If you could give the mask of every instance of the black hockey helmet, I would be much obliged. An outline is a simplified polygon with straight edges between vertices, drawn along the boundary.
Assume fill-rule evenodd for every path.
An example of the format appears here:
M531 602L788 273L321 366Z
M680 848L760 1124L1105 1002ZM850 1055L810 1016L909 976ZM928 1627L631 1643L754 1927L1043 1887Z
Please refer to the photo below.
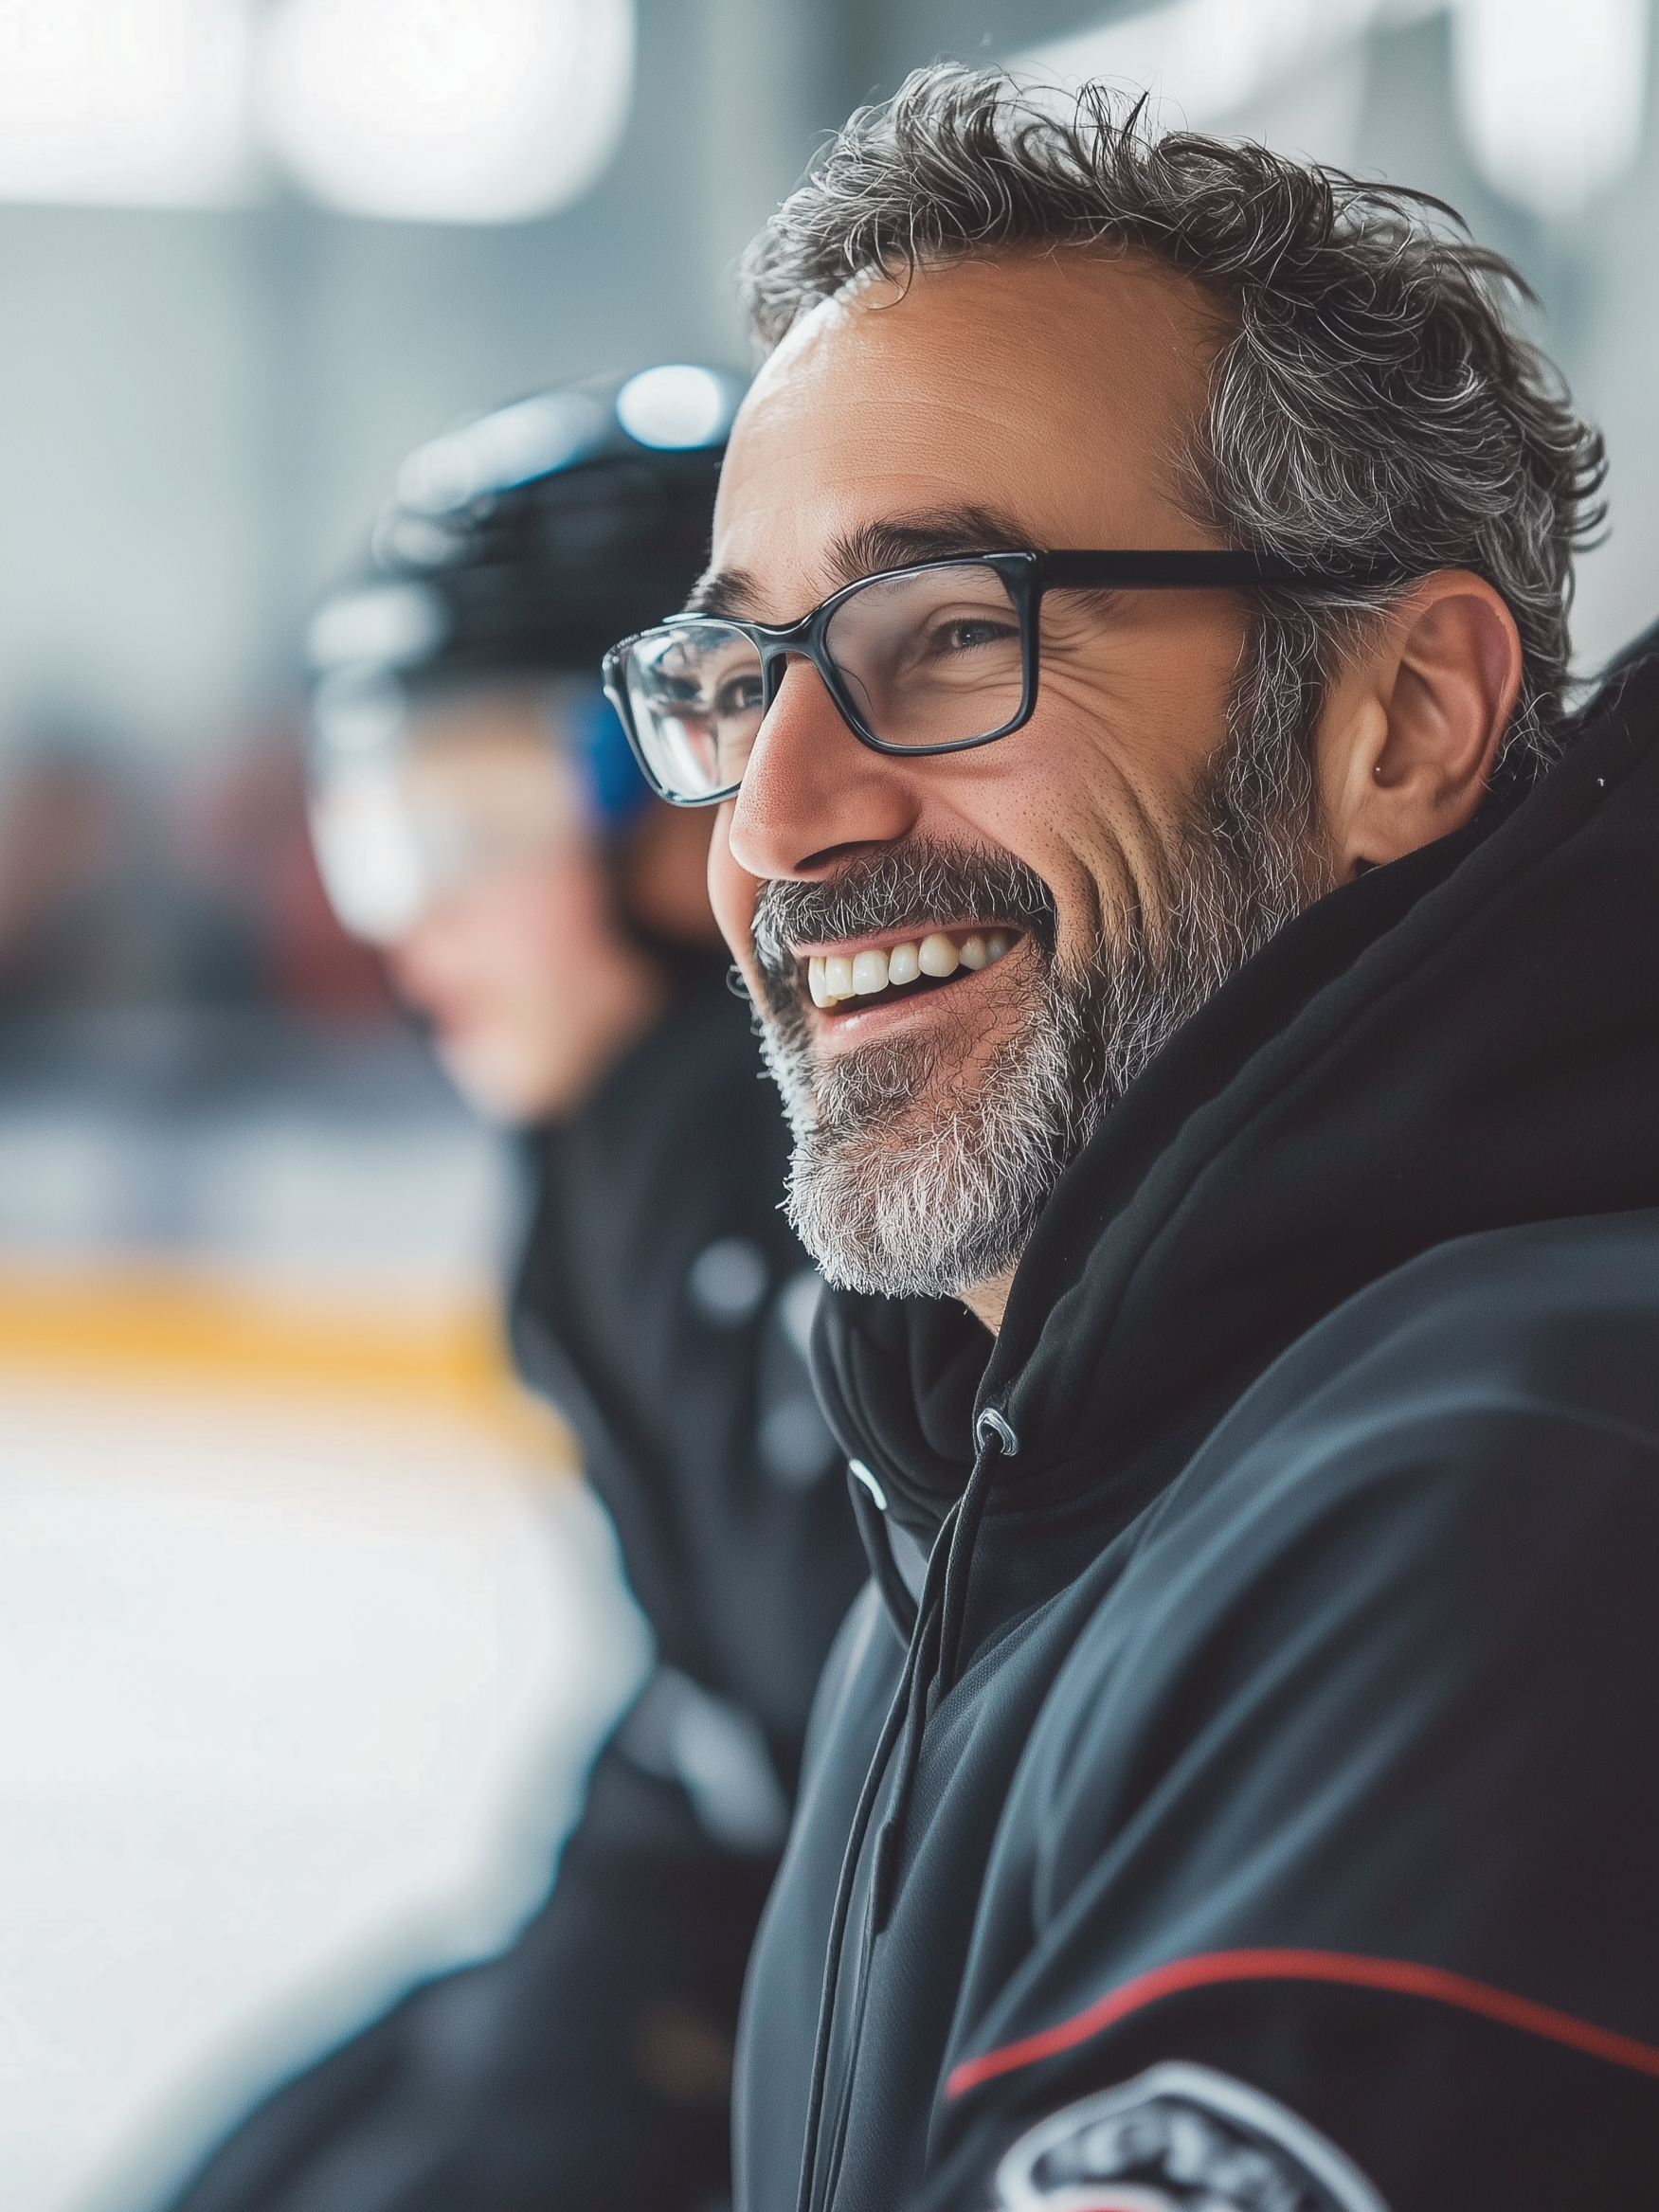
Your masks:
M620 725L599 688L599 661L612 641L678 607L706 562L719 465L745 381L731 372L691 364L663 364L634 374L532 393L419 446L398 471L395 496L373 528L367 567L322 601L308 624L314 841L330 896L346 926L374 938L391 935L434 876L434 862L399 796L399 767L412 712L451 693L543 676L558 689L562 738L583 757L592 815L601 832L622 828L647 797Z

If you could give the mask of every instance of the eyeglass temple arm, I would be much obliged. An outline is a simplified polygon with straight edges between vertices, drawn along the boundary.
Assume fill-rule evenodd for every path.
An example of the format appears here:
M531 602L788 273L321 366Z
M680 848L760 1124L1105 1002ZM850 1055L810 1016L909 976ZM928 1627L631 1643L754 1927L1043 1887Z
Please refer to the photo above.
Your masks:
M1343 570L1301 568L1288 562L1246 551L1127 550L1053 551L1037 556L1036 582L1046 587L1225 588L1229 587L1334 588L1400 584L1409 580L1409 573L1395 563L1358 564Z

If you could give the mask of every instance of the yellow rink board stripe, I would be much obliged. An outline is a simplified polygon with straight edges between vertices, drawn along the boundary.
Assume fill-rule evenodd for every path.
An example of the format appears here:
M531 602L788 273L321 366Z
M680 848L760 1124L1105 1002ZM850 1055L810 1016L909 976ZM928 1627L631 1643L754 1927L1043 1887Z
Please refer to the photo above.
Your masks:
M518 1386L508 1360L498 1302L484 1292L400 1294L391 1286L344 1293L324 1285L274 1286L164 1264L145 1263L81 1269L0 1265L0 1370L40 1380L81 1377L176 1387L195 1383L267 1395L289 1393L394 1403L406 1413L422 1408L480 1419L567 1465L574 1463L570 1438L551 1412Z

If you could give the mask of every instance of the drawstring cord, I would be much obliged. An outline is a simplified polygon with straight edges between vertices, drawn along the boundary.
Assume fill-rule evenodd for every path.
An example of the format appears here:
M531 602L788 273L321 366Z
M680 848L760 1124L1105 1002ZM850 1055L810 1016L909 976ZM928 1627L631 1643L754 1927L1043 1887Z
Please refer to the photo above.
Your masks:
M995 1409L986 1409L976 1422L975 1436L980 1450L952 1529L943 1593L936 1698L943 1698L956 1681L973 1555L990 1489L992 1466L996 1456L1012 1457L1019 1451L1019 1438L1003 1415Z
M847 1484L855 1516L881 1595L908 1646L914 1636L919 1611L917 1600L904 1581L889 1540L886 1501L879 1505L861 1481L854 1480Z
M973 1551L990 1488L993 1461L1019 1451L1019 1438L1002 1414L990 1408L976 1421L975 1437L979 1450L965 1488L947 1519L948 1538L934 1544L904 1666L857 1802L838 1881L820 1995L796 2212L814 2212L815 2176L823 2114L836 2000L858 1866L891 1756L903 1739L893 1806L875 1839L870 1904L861 1953L861 1982L867 1978L870 1947L886 1921L898 1840L919 1762L929 1697L920 1694L924 1659L932 1658L931 1682L941 1698L956 1679Z

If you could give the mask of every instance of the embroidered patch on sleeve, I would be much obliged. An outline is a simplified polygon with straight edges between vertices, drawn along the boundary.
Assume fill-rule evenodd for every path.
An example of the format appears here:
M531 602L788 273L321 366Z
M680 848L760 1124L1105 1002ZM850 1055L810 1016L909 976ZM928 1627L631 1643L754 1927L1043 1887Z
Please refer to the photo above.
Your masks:
M997 2168L998 2212L1388 2212L1381 2196L1345 2156L1300 2117L1250 2085L1196 2064L1167 2061L1127 2083L1072 2104L1038 2123L1017 2141Z

